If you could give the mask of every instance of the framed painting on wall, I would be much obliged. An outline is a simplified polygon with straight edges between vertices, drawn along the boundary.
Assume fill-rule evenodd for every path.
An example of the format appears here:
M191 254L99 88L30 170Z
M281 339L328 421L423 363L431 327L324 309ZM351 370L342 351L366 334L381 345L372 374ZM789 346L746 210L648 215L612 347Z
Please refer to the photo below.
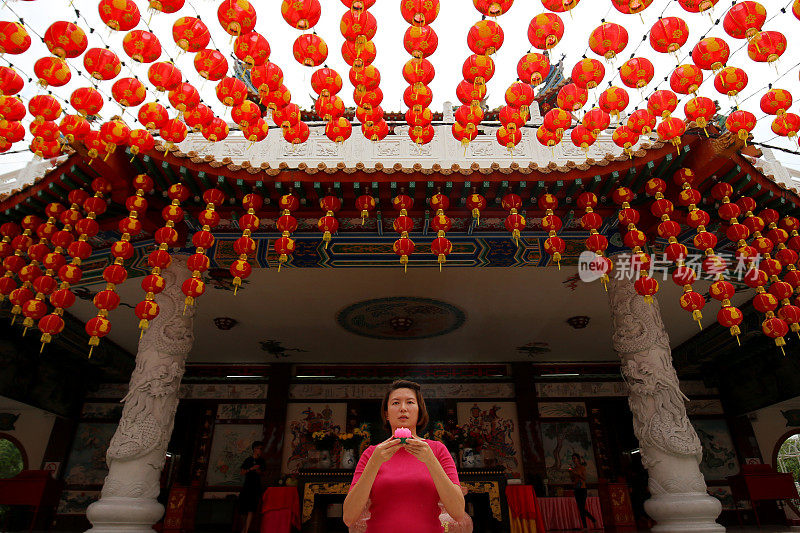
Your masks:
M117 427L117 423L83 422L78 424L68 462L65 471L65 482L69 485L101 485L107 474L107 466L105 460L106 451Z
M282 467L282 472L286 474L296 473L301 467L310 466L310 456L318 450L310 437L314 432L327 431L338 433L343 432L346 426L347 408L347 403L289 403L287 407L286 427L284 440Z
M243 480L240 472L240 468L245 459L252 454L252 443L263 438L264 429L262 424L215 424L206 478L206 486L238 486L242 484Z
M486 443L484 449L489 452L490 456L497 466L505 469L511 478L520 478L522 470L522 461L519 442L519 433L516 402L459 402L457 406L458 424L467 431L477 431L481 436L481 440Z
M576 453L586 465L588 483L597 482L597 471L588 422L543 422L541 425L542 441L545 457L545 463L549 484L572 484L569 470L573 463L572 456Z
M538 406L540 418L586 418L587 414L586 405L584 402L539 402Z
M703 448L703 454L700 469L706 480L724 480L729 476L739 473L739 465L735 449L727 423L724 419L695 419L691 421L697 433Z

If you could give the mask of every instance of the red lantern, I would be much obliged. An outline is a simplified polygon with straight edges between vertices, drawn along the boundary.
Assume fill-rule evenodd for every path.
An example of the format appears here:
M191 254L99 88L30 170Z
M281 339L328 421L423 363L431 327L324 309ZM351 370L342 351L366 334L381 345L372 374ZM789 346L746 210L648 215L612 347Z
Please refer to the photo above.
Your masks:
M102 108L104 101L102 96L96 89L87 87L75 89L70 97L70 103L79 114L84 117L92 115L97 115Z
M511 152L514 148L522 139L522 134L521 130L515 127L514 128L503 126L497 130L496 135L497 142L502 146L506 147Z
M610 125L610 118L609 114L599 108L593 108L585 114L582 120L582 124L592 131L596 135L598 135Z
M3 95L14 95L19 93L24 86L24 81L20 75L11 67L0 67L0 92Z
M328 49L326 44L317 34L303 34L296 38L293 47L293 53L295 58L300 64L311 67L318 66L324 62L328 55Z
M182 17L175 22L172 29L173 38L178 47L186 52L195 53L200 51L206 48L210 42L210 33L205 23L199 19L194 17Z
M437 261L439 266L441 272L442 265L446 262L447 255L452 252L452 243L444 236L444 232L439 232L438 236L431 242L431 253L437 257Z
M389 127L385 120L381 118L380 120L374 122L372 125L362 124L362 133L364 137L372 141L379 141L386 137L389 132Z
M433 139L434 135L434 131L433 126L429 125L424 127L417 127L409 129L409 136L414 143L420 145L429 143Z
M435 20L438 15L440 7L439 0L406 0L401 3L401 13L404 19L410 24L416 26L422 26L430 24Z
M404 46L407 52L417 59L425 58L433 54L438 46L438 38L435 32L431 27L427 26L411 26L405 32L403 40Z
M169 92L169 100L173 107L181 112L185 112L194 108L200 103L200 97L196 88L189 83L181 83L173 90Z
M185 123L191 128L196 131L202 131L205 126L207 126L214 117L213 113L209 107L203 104L199 104L197 107L184 113L183 118Z
M379 70L372 65L370 65L359 69L353 68L350 69L349 76L351 82L357 92L362 93L372 90L378 87L381 79Z
M572 121L572 114L560 108L554 108L546 113L543 120L543 127L559 134L563 134L566 129L570 128Z
M256 11L250 3L246 0L227 0L220 3L217 14L219 22L225 31L231 35L236 36L253 31L256 23L257 16Z
M579 110L588 102L588 90L579 87L573 83L562 86L557 96L557 103L558 107L570 112Z
M345 13L342 17L340 25L340 30L346 41L353 42L357 45L365 43L371 40L377 31L377 22L374 16L366 10L358 11L351 10Z
M623 26L613 23L604 22L592 31L589 38L589 45L592 51L608 60L614 59L616 55L622 52L628 44L628 34Z
M427 85L432 81L435 75L435 70L432 64L427 59L421 58L413 58L404 64L403 71L403 77L409 84L416 85Z
M528 33L528 38L531 44L536 48L542 50L550 49L556 46L563 36L564 32L564 25L562 19L557 15L553 13L543 13L534 17L529 24Z
M624 14L634 14L639 13L645 9L651 4L653 0L612 0L613 6L620 12Z
M670 86L673 91L680 94L686 94L695 93L703 81L703 74L701 69L695 65L685 64L675 68L670 77Z
M774 119L771 126L772 131L778 135L790 138L795 137L800 129L800 116L794 113L784 113L784 114Z
M246 139L247 139L251 142L259 142L265 139L269 132L269 126L263 118L258 118L257 120L242 128L242 132Z
M557 132L552 131L544 127L539 127L536 132L536 137L539 143L543 146L552 147L561 142L563 134L560 134ZM517 132L519 133L519 140L521 140L521 132ZM516 144L519 142L518 140L514 143Z
M423 108L428 107L431 103L433 98L433 94L430 88L424 85L416 89L414 86L407 87L403 94L403 100L407 107L416 109L419 111ZM363 101L357 101L356 103L363 107Z
M344 104L341 98L337 96L331 97L319 97L315 103L315 110L318 116L325 121L329 121L340 116L344 113Z
M478 11L484 15L490 17L497 17L508 11L512 5L514 0L473 0L473 4Z
M786 112L791 106L793 102L793 98L790 92L786 90L777 88L771 88L763 95L760 101L760 107L763 112L772 115L777 115L779 116Z
M245 99L247 95L247 86L240 80L233 77L225 77L216 85L216 94L221 103L229 107L240 105Z
M692 13L696 13L703 12L707 10L712 8L719 0L678 0L680 5L688 12Z
M15 55L20 54L28 50L31 44L31 39L23 25L15 22L4 21L0 21L0 53L6 53Z
M705 130L706 127L712 119L716 112L716 104L709 98L700 96L693 98L686 103L684 107L684 112L688 121L694 121L697 125Z
M410 255L414 253L415 246L414 242L409 238L408 238L406 233L394 242L393 246L393 250L400 258L400 262L404 267L404 271L406 270Z
M462 73L466 81L480 86L483 85L493 77L495 70L494 63L490 56L472 54L465 61L462 68Z
M585 151L588 151L589 147L596 141L596 136L587 128L581 124L580 124L571 130L570 137L573 144L577 147L579 147Z
M301 121L289 128L283 130L284 139L291 144L300 144L304 142L308 139L310 132L306 123Z
M627 60L620 68L620 78L625 86L632 88L641 88L646 86L652 79L654 75L654 67L651 61L643 57L637 57Z
M331 121L325 126L325 134L330 140L337 143L341 143L350 137L352 130L352 123L344 117L341 116Z
M762 322L762 329L763 333L773 339L774 339L776 346L782 347L786 344L783 337L788 333L789 329L787 323L779 318L772 316Z
M750 132L753 130L756 125L756 116L749 112L742 110L737 110L730 114L726 120L725 125L728 130L735 133L742 140L746 142Z
M660 139L671 142L674 146L678 147L681 143L681 137L685 131L685 124L683 120L675 117L669 117L662 120L662 121L658 126L657 131Z
M185 4L185 0L149 0L149 9L150 9L164 13L169 14L176 12L182 8Z
M87 51L84 55L83 63L86 69L92 77L98 80L108 80L112 79L118 75L121 69L120 61L116 54L109 49L93 48Z
M138 119L146 129L151 130L160 129L169 119L167 110L160 104L154 102L150 102L143 105L138 112Z
M114 83L111 90L112 95L119 104L124 107L136 107L143 103L147 93L143 84L137 78L121 78Z
M203 128L202 135L208 140L212 142L218 142L227 138L229 132L229 128L226 122L218 117L214 117L207 126Z
M289 104L282 108L279 108L273 111L272 116L275 125L285 129L293 126L299 122L301 118L300 108L295 104Z
M372 63L376 57L376 47L372 41L367 41L362 44L349 41L345 41L342 46L341 50L343 58L347 64L353 67L360 68L368 65Z
M150 63L157 60L160 56L162 51L160 43L157 37L152 33L142 30L135 30L128 33L123 40L123 48L128 55L135 61L143 63Z
M179 119L175 118L167 121L161 126L159 133L162 138L167 142L167 149L171 148L175 144L182 142L185 138L187 134L187 126Z
M285 21L294 28L305 31L316 25L320 18L321 14L321 6L319 0L293 0L295 1L283 0L281 7L281 13Z
M491 20L481 20L473 25L470 29L467 36L467 43L470 50L474 53L480 55L490 55L499 50L503 43L504 39L504 34L501 27L495 22Z
M311 75L311 82L312 88L319 96L330 96L335 95L341 90L343 83L341 76L334 70L330 68L325 67L317 70Z
M714 86L719 93L728 95L730 97L735 96L747 86L748 81L748 77L745 71L737 67L726 66L715 75Z
M48 120L56 120L62 114L62 108L56 99L51 95L36 95L29 100L28 109L36 122L42 122Z
M233 108L231 113L231 117L235 123L244 128L259 118L261 118L261 110L257 104L249 100L244 100Z
M749 57L754 61L772 63L778 60L785 51L787 44L786 38L782 33L775 31L763 31L756 34L750 41L747 48Z
M54 55L60 58L75 58L81 55L86 49L88 45L88 41L84 32L81 28L71 22L61 21L57 21L50 25L46 31L43 40L49 51Z
M637 143L639 136L628 127L624 125L619 125L614 131L612 135L612 139L615 144L624 150L625 153L632 157L631 147Z
M765 22L767 13L765 8L759 3L751 0L746 0L735 4L731 7L725 16L723 23L723 27L727 34L736 39L750 39L758 33Z
M678 100L676 95L672 91L666 90L658 90L651 94L648 99L647 106L648 110L652 115L665 119L669 118L672 112L674 112L677 107Z
M705 70L710 70L717 71L723 67L727 61L730 55L730 49L727 43L723 39L716 37L708 37L701 40L697 43L692 51L691 55L694 62L697 66Z
M157 91L170 91L176 88L182 82L182 75L179 69L169 62L157 62L150 66L148 70L148 78Z
M532 52L523 56L518 63L517 68L517 74L523 82L535 85L542 83L549 73L550 69L550 63L548 57L542 54Z
M130 151L134 156L142 152L147 152L153 149L155 145L155 141L152 135L147 130L141 129L135 129L130 132L128 140L128 146L130 147Z
M99 13L101 18L105 24L114 30L123 31L127 31L132 29L140 22L140 13L138 8L133 0L100 0L98 7Z
M60 87L67 84L71 78L71 73L69 68L65 61L57 57L48 56L38 59L34 64L34 73L39 78L38 83L44 87L51 86L56 87Z
M0 138L3 142L12 144L21 141L25 135L25 130L21 123L17 121L8 121L3 118L0 122ZM30 125L33 126L35 122Z
M265 105L272 110L279 109L288 105L291 103L291 94L287 88L283 85L280 85L276 90L272 91L266 95L262 93L262 98L261 103ZM342 113L344 108L342 103ZM334 97L335 99L339 97ZM317 102L319 102L318 98Z
M115 150L116 146L123 144L127 141L130 131L127 125L122 120L114 119L103 124L100 129L101 139L106 144L107 157Z
M571 78L577 86L586 89L591 89L596 87L602 80L605 74L605 69L602 63L594 59L585 58L579 61L573 68Z
M211 49L203 49L195 55L194 62L195 69L202 77L212 81L218 81L226 75L228 70L228 63L225 57L219 51Z
M601 93L598 102L599 107L605 112L615 117L616 120L619 120L621 112L625 110L629 103L629 97L626 90L612 85Z

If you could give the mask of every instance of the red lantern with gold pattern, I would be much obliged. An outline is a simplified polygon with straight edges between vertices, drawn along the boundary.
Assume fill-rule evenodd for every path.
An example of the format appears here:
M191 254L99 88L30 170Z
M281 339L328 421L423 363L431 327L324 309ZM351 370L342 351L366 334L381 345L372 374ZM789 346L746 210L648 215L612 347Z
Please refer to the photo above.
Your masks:
M167 110L160 104L154 102L150 102L143 105L138 112L138 118L141 123L146 129L151 130L159 129L170 119Z
M430 24L435 20L438 15L440 7L440 0L403 0L400 7L403 18L410 24L414 26L422 26Z
M596 87L602 80L605 74L605 69L602 63L595 59L585 58L576 63L572 70L571 78L577 86L586 89L591 89Z
M21 123L17 121L10 121L3 119L0 122L0 138L5 142L13 144L22 140L25 135L25 130ZM64 133L59 125L59 129L62 134ZM67 115L70 116L77 117L74 115ZM88 122L86 122L86 126L88 127ZM62 124L65 122L62 119Z
M20 75L11 67L2 66L0 69L0 94L5 95L14 95L19 93L24 86L24 81Z
M130 148L130 152L135 156L141 152L147 152L153 149L155 145L155 141L152 135L146 129L135 129L130 131L129 137L127 143Z
M632 157L632 153L631 149L638 141L639 136L628 127L624 125L620 125L613 131L612 138L613 142L618 146L623 149L626 154Z
M257 18L256 9L246 0L226 0L220 3L217 13L218 19L224 30L231 35L238 36L242 34L251 32L254 30Z
M731 66L726 66L717 73L715 77L714 84L715 89L721 94L725 94L730 97L736 96L740 92L747 86L748 81L748 77L745 71L740 68Z
M71 73L67 64L64 60L57 57L48 56L38 59L34 64L34 72L38 79L39 86L48 87L46 86L60 87L65 85L71 80Z
M182 78L181 71L173 64L169 62L157 62L150 66L148 70L148 80L152 83L156 90L161 92L174 90L181 82Z
M550 64L549 59L544 55L536 52L532 52L523 56L517 64L517 74L522 81L533 85L537 85L543 82L550 72Z
M684 110L687 120L695 122L698 127L705 129L716 113L716 104L709 98L700 96L691 99L684 105Z
M160 12L164 13L169 14L176 12L182 8L185 4L185 0L149 0L149 9Z
M202 130L203 137L212 142L218 142L226 139L229 133L229 128L225 120L215 116Z
M246 127L251 123L255 122L259 118L261 118L261 109L257 104L249 100L244 100L232 109L231 116L234 122L244 129Z
M118 75L121 69L121 64L119 59L115 53L108 49L92 48L87 51L84 55L83 62L86 69L92 77L98 80L108 80L112 79Z
M261 93L265 91L273 91L281 87L283 80L283 72L274 62L268 62L264 64L256 66L250 70L250 80L253 86Z
M281 13L285 21L294 28L305 31L311 28L317 24L321 16L321 6L319 0L284 0L281 5Z
M702 69L707 70L717 71L724 67L730 55L730 49L727 43L723 39L716 37L706 37L698 42L693 49L691 53L692 59L696 65Z
M554 12L561 12L570 11L577 6L580 0L542 0L543 6L547 9Z
M678 0L678 1L682 8L688 12L693 13L698 13L706 11L712 8L720 0Z
M610 125L610 115L600 108L593 108L585 114L582 120L582 124L591 130L596 135L598 135Z
M353 42L357 45L365 43L372 40L377 31L377 22L374 16L366 10L358 11L350 10L343 15L340 24L340 30L346 41Z
M460 102L465 105L479 105L480 101L484 99L486 95L487 89L485 84L481 85L477 85L466 80L462 80L457 86L456 91L456 95ZM413 87L409 87L413 91ZM426 105L430 105L429 101Z
M344 104L341 98L337 96L330 97L319 97L315 102L315 110L318 116L325 121L329 121L340 116L344 113Z
M103 97L96 89L88 87L84 87L74 90L70 97L70 103L77 112L82 116L97 115L102 108L104 103Z
M511 7L514 0L473 0L473 4L478 11L484 15L490 17L497 17L508 11Z
M784 113L784 114L775 118L772 123L771 126L772 131L778 135L790 138L795 137L800 129L800 116L794 113Z
M379 120L374 122L370 125L363 123L361 127L363 136L372 141L379 141L386 137L389 132L389 127L386 121L382 118Z
M218 98L225 106L232 107L242 104L247 96L247 88L245 84L237 78L231 77L225 77L216 85L216 94Z
M409 128L409 136L414 143L420 145L427 144L433 139L434 135L434 129L432 125L426 125L428 126Z
M494 62L489 56L472 54L465 61L462 67L462 73L466 81L479 85L484 85L493 77L495 70Z
M20 120L26 116L26 109L19 97L13 96L0 95L0 118L8 120Z
M491 20L481 20L473 25L470 29L467 36L467 43L470 50L477 55L492 55L502 46L504 39L504 34L502 28L495 22Z
M210 33L205 23L199 19L194 17L181 17L173 25L172 32L173 38L178 47L186 52L195 53L206 48L210 42Z
M541 13L533 18L529 24L528 33L528 38L532 46L541 50L546 50L555 47L560 41L564 34L564 25L562 19L557 15L553 13Z
M634 14L642 12L645 9L654 1L652 0L612 0L612 5L620 12L624 14Z
M647 110L653 115L664 119L669 118L671 114L677 108L678 100L677 96L672 91L666 90L658 90L651 94L647 102Z
M738 39L750 39L758 33L765 22L767 13L765 8L759 3L751 0L746 0L735 4L730 8L725 16L723 23L723 27L726 33L732 37Z
M126 124L121 119L112 119L102 125L100 129L101 139L106 144L106 150L109 155L115 150L116 146L123 144L127 142L130 130Z
M626 61L620 68L620 78L625 86L632 88L641 88L646 86L653 79L654 73L654 67L651 61L643 57L635 57Z
M226 58L219 51L211 49L203 49L195 55L194 62L195 69L202 77L211 81L219 81L227 74L228 68L228 63Z
M502 126L497 130L496 135L497 142L502 146L506 147L509 151L513 151L514 147L522 141L522 132L520 128Z
M325 42L317 34L304 34L297 37L293 45L293 54L296 60L302 65L311 67L318 66L324 62L328 55L328 48Z
M563 86L559 91L557 97L557 103L558 107L570 112L579 110L588 102L588 90L578 87L575 83L570 83Z
M181 83L173 90L169 92L169 100L173 107L182 112L185 112L195 108L200 102L200 97L196 88L189 83Z
M23 25L15 22L4 21L0 21L0 53L6 53L15 55L20 54L28 50L31 44L31 39Z
M570 131L570 139L575 146L587 151L591 145L593 145L597 138L590 130L581 124L579 124Z
M142 63L150 63L157 60L160 56L162 51L160 43L158 39L153 33L142 30L133 30L127 34L123 40L123 48L128 55L135 61Z
M685 125L684 121L676 117L671 116L662 120L662 122L658 125L657 130L660 139L671 142L674 146L678 147L681 143L681 137L685 131Z
M44 35L44 42L50 52L57 57L62 58L74 58L80 56L86 49L88 45L88 40L83 30L73 23L64 21L57 21L49 26Z
M259 142L263 140L268 136L269 130L269 126L263 118L260 118L248 124L248 126L242 128L242 133L246 139L247 139L251 142Z
M793 102L793 98L790 92L786 90L778 88L771 88L760 98L760 107L763 112L772 115L777 115L779 116L786 112L791 106Z
M167 121L160 127L159 134L167 143L168 148L183 141L187 134L187 126L179 119L175 118Z
M404 35L403 42L405 48L407 52L417 59L422 59L427 57L434 53L438 46L438 38L432 27L427 26L410 26L406 31Z
M601 109L615 118L615 120L619 120L621 112L625 110L629 103L629 96L626 90L615 86L611 86L605 90L601 94L598 100L598 104Z
M562 139L563 135L558 132L552 131L544 127L539 127L536 132L536 138L539 143L543 146L552 147L560 143Z
M312 75L311 80L312 89L320 96L330 96L335 95L341 90L343 83L341 76L334 70L327 67L316 70Z
M291 144L300 144L304 142L308 139L310 132L307 124L301 121L289 128L283 130L283 136L285 140Z
M726 128L737 135L742 140L746 142L750 132L753 130L756 125L756 117L751 113L741 109L735 111L728 116L725 123Z
M328 122L325 128L325 134L330 140L336 143L341 143L350 137L352 130L352 125L349 120L342 116Z
M754 61L772 63L778 60L786 50L787 45L787 41L785 37L781 32L775 31L763 31L756 34L750 41L747 48L749 57Z
M571 113L560 108L553 108L544 115L543 124L544 128L562 135L565 130L571 127L572 121L572 115Z
M299 122L301 118L301 112L299 107L295 104L289 104L284 107L273 110L272 118L275 125L285 129L293 126Z
M686 94L695 93L703 81L703 73L700 67L689 64L684 64L675 68L670 76L670 86L673 91L680 94Z
M136 3L132 0L99 0L98 9L101 18L105 24L114 30L121 31L127 31L133 29L140 21L140 13Z
M605 22L593 30L589 37L589 45L592 51L608 60L612 60L620 53L624 50L628 43L628 33L623 26L613 23ZM557 0L560 3L564 0Z
M344 61L350 66L358 68L371 64L376 59L376 49L375 44L371 41L367 41L361 45L354 42L346 41L342 45L341 51Z
M29 101L28 105L28 109L36 122L42 122L48 120L57 120L62 112L62 108L53 95L42 95L40 94L32 97Z
M121 78L114 83L111 89L112 96L122 107L135 107L141 105L144 101L147 95L145 87L137 78Z
M673 53L680 49L688 40L689 32L688 26L684 20L678 17L663 17L656 21L651 28L649 35L651 47L656 51L662 53Z

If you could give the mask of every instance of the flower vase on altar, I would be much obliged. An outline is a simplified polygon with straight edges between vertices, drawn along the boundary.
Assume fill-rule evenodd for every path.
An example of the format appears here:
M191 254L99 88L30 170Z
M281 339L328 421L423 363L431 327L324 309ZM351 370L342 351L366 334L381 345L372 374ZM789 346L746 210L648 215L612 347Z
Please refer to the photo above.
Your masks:
M331 469L331 460L330 451L326 450L320 450L319 454L319 459L317 465L318 469Z
M469 469L476 468L476 458L477 456L472 448L464 447L461 451L461 464L462 468Z
M355 451L352 449L343 449L340 455L340 468L344 470L352 470L356 467Z

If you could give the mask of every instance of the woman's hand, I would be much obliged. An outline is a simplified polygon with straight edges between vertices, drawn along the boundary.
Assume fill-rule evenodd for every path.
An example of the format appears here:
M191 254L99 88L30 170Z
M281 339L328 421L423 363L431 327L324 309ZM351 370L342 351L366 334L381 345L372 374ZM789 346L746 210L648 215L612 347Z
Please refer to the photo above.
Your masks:
M399 450L401 445L400 440L390 437L390 438L377 445L369 461L379 467L380 466L387 461Z
M406 439L405 449L411 454L426 465L438 460L435 456L429 444L425 440L415 437L414 438Z

